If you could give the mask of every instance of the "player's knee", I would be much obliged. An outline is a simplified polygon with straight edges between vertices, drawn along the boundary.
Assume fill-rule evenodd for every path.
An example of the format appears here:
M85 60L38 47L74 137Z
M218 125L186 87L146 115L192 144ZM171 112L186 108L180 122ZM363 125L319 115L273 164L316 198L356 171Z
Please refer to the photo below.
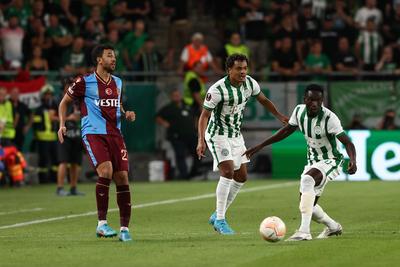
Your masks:
M234 171L229 169L221 169L220 171L220 175L222 176L230 179L233 178L234 174Z
M300 191L301 193L310 192L314 192L315 181L313 177L309 175L306 174L301 176L300 185Z
M234 177L234 180L237 182L241 183L245 183L247 180L247 176L242 176L238 177Z

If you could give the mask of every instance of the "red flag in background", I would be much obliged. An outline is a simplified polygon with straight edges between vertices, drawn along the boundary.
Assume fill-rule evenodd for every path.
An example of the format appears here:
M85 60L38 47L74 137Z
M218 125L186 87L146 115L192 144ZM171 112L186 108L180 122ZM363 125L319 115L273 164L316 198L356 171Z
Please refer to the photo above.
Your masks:
M23 82L9 81L0 81L0 86L3 87L7 88L8 91L15 87L19 88L20 92L20 101L24 102L28 107L32 109L37 107L40 106L40 92L41 88L45 85L46 81L45 77L41 76L33 80Z

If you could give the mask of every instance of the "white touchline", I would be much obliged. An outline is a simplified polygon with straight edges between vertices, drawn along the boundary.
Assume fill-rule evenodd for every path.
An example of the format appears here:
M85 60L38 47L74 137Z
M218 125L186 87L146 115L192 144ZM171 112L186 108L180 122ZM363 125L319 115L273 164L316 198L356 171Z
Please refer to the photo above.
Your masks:
M14 228L22 227L35 224L39 224L49 222L62 220L75 218L96 215L98 211L92 211L90 212L56 217L44 219L30 221L18 223L10 225L0 226L0 230ZM215 193L211 193L209 194L205 194L191 197L179 198L153 202L142 204L132 206L133 209L137 209L142 208L155 206L171 204L183 202L199 200L204 199L211 198L215 197ZM239 193L245 193L266 190L271 189L282 188L292 186L299 183L297 182L288 182L284 183L253 187L246 189L242 189ZM118 208L108 209L108 212L114 212L119 210Z
M0 212L0 216L4 215L8 215L22 213L31 212L40 211L44 209L42 208L33 208L31 209L25 209L13 211L5 212Z

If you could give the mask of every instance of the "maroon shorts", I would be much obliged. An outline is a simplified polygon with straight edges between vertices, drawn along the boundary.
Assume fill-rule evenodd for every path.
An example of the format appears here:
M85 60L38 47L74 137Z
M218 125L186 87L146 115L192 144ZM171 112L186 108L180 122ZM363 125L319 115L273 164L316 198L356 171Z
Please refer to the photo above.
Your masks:
M122 171L129 171L129 166L128 155L127 151L122 135L114 135L92 134L88 134L82 137L84 146L91 161L95 169L100 164L107 161L111 161L113 168L113 172Z

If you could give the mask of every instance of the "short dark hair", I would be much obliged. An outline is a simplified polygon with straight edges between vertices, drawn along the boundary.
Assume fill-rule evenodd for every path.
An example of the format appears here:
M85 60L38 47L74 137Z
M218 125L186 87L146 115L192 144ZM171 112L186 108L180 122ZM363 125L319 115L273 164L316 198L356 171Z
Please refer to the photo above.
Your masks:
M317 84L311 84L307 86L304 92L304 96L308 95L307 94L307 92L312 91L320 92L323 96L324 94L324 90L322 86Z
M98 45L94 47L91 53L92 63L93 61L94 66L97 66L97 58L102 56L104 52L104 50L108 50L109 49L114 51L115 50L113 46L109 45Z
M239 62L246 61L248 65L249 63L249 61L246 55L236 53L231 55L226 59L226 63L225 66L226 70L233 67L235 61L241 61Z

